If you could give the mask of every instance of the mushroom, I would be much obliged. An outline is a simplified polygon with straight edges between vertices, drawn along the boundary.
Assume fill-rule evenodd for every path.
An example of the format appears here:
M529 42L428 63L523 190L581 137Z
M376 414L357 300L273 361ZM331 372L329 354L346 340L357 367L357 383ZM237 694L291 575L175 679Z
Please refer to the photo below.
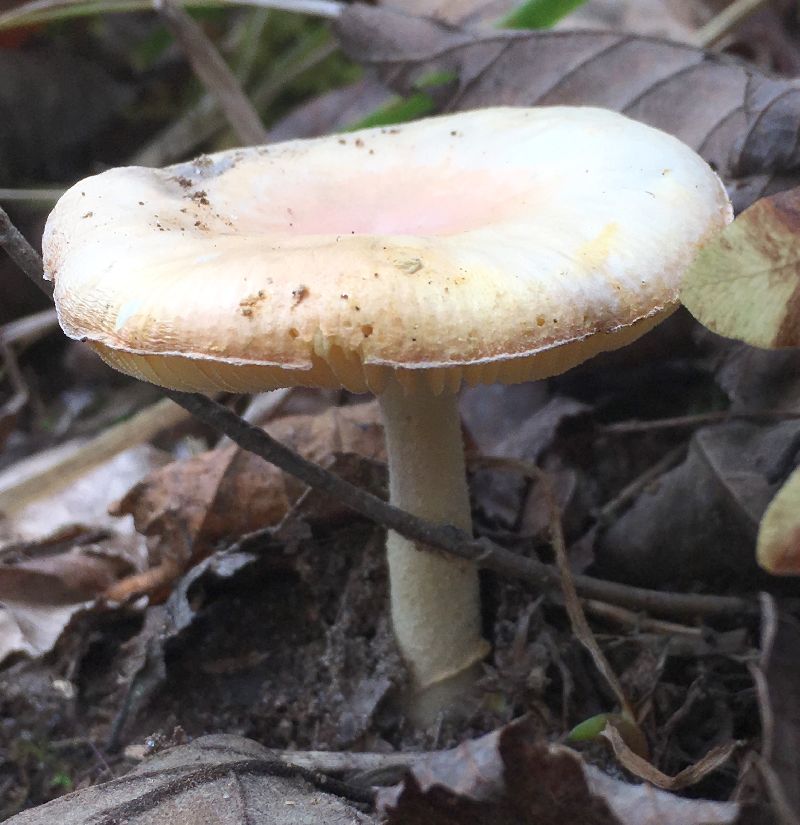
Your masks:
M388 445L391 502L424 518L469 529L471 520L456 396L461 383L520 382L558 374L594 355L630 343L665 318L676 307L679 279L698 245L732 217L720 180L698 156L675 138L609 111L590 108L493 108L437 117L399 126L224 152L163 169L117 168L80 182L64 195L49 218L44 239L46 275L53 279L61 327L72 338L87 340L110 365L139 378L179 390L250 392L285 386L340 387L379 395ZM387 540L393 629L412 676L411 713L416 720L428 721L471 683L488 647L482 637L477 569L473 564L428 552L392 532Z

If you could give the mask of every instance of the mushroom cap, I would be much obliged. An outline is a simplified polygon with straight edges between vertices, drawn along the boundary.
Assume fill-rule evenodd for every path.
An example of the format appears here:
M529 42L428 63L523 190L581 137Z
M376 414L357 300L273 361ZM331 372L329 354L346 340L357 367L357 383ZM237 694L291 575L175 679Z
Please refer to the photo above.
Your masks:
M673 137L612 112L593 108L489 108L341 135L226 151L163 169L117 168L78 183L61 198L48 220L43 243L46 277L53 278L61 326L70 337L90 341L111 366L155 383L179 389L252 391L294 384L380 391L392 375L410 388L421 379L437 390L466 382L521 381L560 373L597 353L626 344L660 321L677 303L680 277L702 241L732 219L729 203L719 179L697 154Z

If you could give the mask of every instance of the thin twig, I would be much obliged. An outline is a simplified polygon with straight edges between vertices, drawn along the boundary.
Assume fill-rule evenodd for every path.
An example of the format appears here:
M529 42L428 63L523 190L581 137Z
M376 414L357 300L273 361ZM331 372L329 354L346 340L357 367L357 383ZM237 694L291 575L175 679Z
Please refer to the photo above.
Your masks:
M623 626L629 627L639 632L649 632L674 636L686 636L694 638L703 638L703 629L699 627L693 627L672 622L649 618L633 611L603 602L589 599L584 601L583 605L586 611L602 619L612 621Z
M166 394L209 426L225 433L242 448L264 458L310 486L334 498L365 517L414 541L474 562L505 577L521 580L542 589L560 588L560 576L554 567L512 552L484 538L476 539L451 526L435 525L399 509L306 460L261 430L246 423L228 409L201 396L165 390ZM583 596L668 616L737 615L754 614L758 609L755 601L742 598L659 592L600 580L577 574L574 578L576 589Z
M225 124L222 116L210 95L205 95L190 109L156 135L130 158L129 164L160 167L184 158L202 144L210 141ZM300 47L276 64L271 74L251 91L252 102L258 111L263 111L290 84L305 72L316 66L335 52L338 47L334 42L328 40L309 51Z
M342 14L345 4L334 0L227 0L227 1L302 14L335 20Z
M629 420L606 425L599 428L600 432L607 434L618 434L639 433L669 429L693 428L716 423L723 423L730 420L774 420L778 421L800 419L800 410L764 410L738 411L724 410L690 415L648 420Z
M686 445L682 444L670 451L622 489L619 494L605 504L600 510L596 519L596 525L605 526L612 522L616 515L620 511L629 503L636 499L640 493L654 481L666 472L676 466L686 454Z
M257 425L262 425L277 414L292 392L292 388L279 388L254 395L241 415L242 419ZM215 445L215 450L228 446L233 442L224 434Z
M201 395L164 390L165 394L205 423L228 436L242 448L263 458L306 484L339 501L361 515L412 540L474 562L505 577L523 581L541 589L560 588L560 578L556 569L537 560L520 556L484 538L476 540L466 533L451 526L435 525L401 510L308 461L261 430L245 422L225 407ZM736 616L751 615L759 610L755 601L746 598L660 592L575 575L574 581L577 591L583 596L661 615L694 617L715 615ZM34 282L43 284L41 259L0 209L0 242Z
M20 347L24 347L33 343L58 328L57 314L52 307L15 320L0 326L0 338L9 344L14 344Z
M183 8L170 0L155 0L155 6L162 20L184 52L194 72L217 102L238 138L245 144L261 144L267 141L267 132L253 106L242 90L237 79L212 42L206 35L201 26L193 20Z
M548 479L542 474L539 479L549 508L551 538L557 565L561 578L561 586L566 609L572 629L580 642L589 653L598 671L614 694L624 717L635 724L636 716L619 679L599 645L589 625L579 599L567 556L561 523L561 516L557 502Z
M0 405L0 446L2 446L9 421L14 423L17 417L27 404L30 396L29 390L20 370L14 352L7 342L0 336L0 360L4 366L13 392L12 397Z
M26 403L29 396L29 388L23 376L15 354L9 343L0 334L0 353L11 387L15 394L23 399L22 404Z
M49 297L52 298L54 289L53 283L43 279L43 265L39 255L14 225L5 211L0 205L0 245L17 265L30 279L35 285Z
M480 462L488 466L518 472L531 480L538 482L548 508L550 536L555 555L565 607L574 633L584 647L589 653L598 671L603 677L615 696L625 717L635 724L635 713L617 676L595 638L589 626L580 602L568 560L562 525L561 513L548 475L533 463L516 459L498 458Z
M6 201L10 201L26 203L42 203L47 205L51 205L57 201L66 191L66 187L61 187L57 188L0 188L0 202Z
M32 0L0 15L0 30L72 17L87 16L94 14L127 13L152 9L152 0ZM180 5L189 8L217 8L225 6L252 6L286 11L334 20L340 16L346 4L333 0L188 0Z
M695 33L694 40L696 45L701 48L709 48L735 29L751 15L767 4L768 0L735 0Z
M148 442L159 433L184 421L189 417L184 410L167 399L161 399L128 419L112 426L88 441L78 445L49 466L6 487L0 487L0 511L11 516L32 502L62 489L103 462L136 445Z

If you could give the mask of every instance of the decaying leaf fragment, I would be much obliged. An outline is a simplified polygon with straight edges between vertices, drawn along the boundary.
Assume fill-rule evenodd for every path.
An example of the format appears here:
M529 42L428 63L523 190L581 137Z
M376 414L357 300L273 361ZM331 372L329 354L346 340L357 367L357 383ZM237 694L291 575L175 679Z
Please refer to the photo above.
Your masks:
M607 724L602 734L611 745L617 758L626 769L640 778L658 787L668 790L679 790L701 781L706 776L717 769L731 757L737 745L733 742L713 748L699 761L688 766L674 776L669 776L660 771L656 767L636 753L626 744L620 731L613 724Z
M91 602L117 580L135 570L132 553L125 554L126 544L122 538L114 538L105 542L71 546L61 552L24 559L26 548L34 549L37 545L19 544L22 560L0 563L0 663L12 655L39 656L51 650L74 615L87 608Z
M765 348L800 347L800 187L760 199L702 248L685 277L681 293L682 301L697 319L714 332Z
M800 466L792 474L770 503L762 519L759 529L757 544L757 559L760 565L774 574L786 573L796 575L800 569Z

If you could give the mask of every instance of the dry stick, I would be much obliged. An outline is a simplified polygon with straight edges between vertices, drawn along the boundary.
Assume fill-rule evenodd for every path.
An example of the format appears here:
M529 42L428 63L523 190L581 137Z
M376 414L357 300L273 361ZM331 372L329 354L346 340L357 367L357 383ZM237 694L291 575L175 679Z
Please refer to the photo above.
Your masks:
M167 395L208 425L225 433L242 448L262 457L312 487L331 496L370 520L389 528L412 540L450 553L506 577L521 580L543 589L554 589L560 587L560 576L554 568L536 560L518 555L484 538L476 539L453 527L432 524L395 507L303 458L259 429L248 424L228 409L201 396L166 390ZM758 609L755 601L742 598L659 592L595 579L578 574L573 580L580 595L664 615L698 616L707 615L753 615Z
M704 631L701 627L689 626L661 620L645 617L633 611L603 602L589 599L583 601L583 606L586 611L602 619L627 627L633 628L637 631L674 636L683 636L703 639Z
M0 188L0 202L5 201L15 201L25 203L39 203L52 204L56 202L66 190L66 187L62 188Z
M261 457L310 486L341 502L369 520L394 530L407 538L474 562L505 577L524 581L542 589L554 589L560 586L559 574L554 568L538 561L520 556L484 538L476 540L456 528L433 524L396 508L377 497L306 460L259 429L245 422L225 407L201 395L164 390L167 395L202 421L228 436L242 448ZM575 588L582 597L593 598L660 615L693 617L704 616L742 616L757 613L756 601L743 598L660 592L595 579L579 575L574 577ZM42 261L0 208L0 242L28 276L45 290L53 287L42 279Z
M214 97L240 140L246 144L261 144L267 142L267 132L254 108L242 90L234 74L200 26L193 20L183 8L168 0L156 0L155 6L161 18L184 52L195 74Z
M737 27L752 14L767 4L768 0L734 0L732 3L696 32L694 39L696 45L701 48L708 48L718 42Z
M11 387L16 396L24 399L23 403L27 402L29 395L29 390L21 371L15 353L11 348L9 343L3 336L0 329L0 355L4 363Z
M53 308L49 308L0 325L0 338L8 344L13 344L24 347L34 343L58 327L57 315Z
M292 393L293 388L279 388L255 394L251 397L247 406L241 414L242 419L251 423L262 426L268 421L275 417ZM227 447L233 442L224 434L215 445L215 449Z
M88 0L85 4L77 0L31 0L0 14L0 30L49 21L59 17L59 12L63 10L69 11L70 7L78 6L82 15L124 12L146 11L152 7L152 0ZM186 0L180 5L199 7L250 6L286 11L334 20L342 14L345 4L334 0L193 0Z
M39 289L52 299L54 290L54 286L52 282L44 280L43 273L43 262L38 254L11 221L6 212L0 206L0 245L17 265L33 282Z
M639 420L635 419L604 425L598 428L601 433L615 435L633 433L639 433L669 429L691 428L734 420L776 421L800 419L800 410L767 410L737 411L725 410L690 415L648 420Z
M29 401L29 390L20 370L14 352L9 345L3 338L0 330L0 360L5 367L13 393L12 397L0 406L0 430L5 429L5 422L9 419L14 420ZM0 447L4 439L0 436Z
M224 127L225 121L210 95L206 95L185 113L155 136L129 159L130 165L163 166L183 158L199 145L212 139L218 131ZM289 65L285 65L278 76L269 76L254 87L251 94L256 110L263 111L290 84L306 71L316 66L336 51L338 47L335 43L325 43Z
M34 501L58 492L100 464L137 445L149 442L161 432L181 423L189 418L185 410L166 399L162 399L136 413L129 418L108 428L89 440L76 446L52 464L27 476L7 487L0 487L0 511L8 515L15 514Z
M670 451L621 490L619 494L602 506L596 518L596 525L603 527L611 523L618 512L635 499L647 487L655 480L678 464L684 456L687 448L684 443Z

